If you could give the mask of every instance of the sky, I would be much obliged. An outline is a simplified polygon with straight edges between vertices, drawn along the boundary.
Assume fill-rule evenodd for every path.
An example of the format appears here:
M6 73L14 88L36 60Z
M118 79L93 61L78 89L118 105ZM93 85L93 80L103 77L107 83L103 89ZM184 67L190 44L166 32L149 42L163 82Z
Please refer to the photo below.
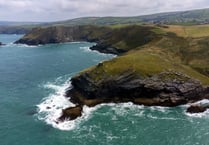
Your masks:
M91 16L136 16L163 12L178 11L189 10L194 9L209 8L209 0L0 0L0 21L29 21L40 22L55 21L71 19L80 17Z

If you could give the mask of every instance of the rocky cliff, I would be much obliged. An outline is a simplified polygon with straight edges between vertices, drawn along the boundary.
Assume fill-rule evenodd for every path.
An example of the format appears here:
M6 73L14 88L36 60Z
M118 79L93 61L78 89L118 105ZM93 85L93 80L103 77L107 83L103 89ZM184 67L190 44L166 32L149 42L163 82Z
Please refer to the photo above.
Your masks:
M42 28L35 28L27 34L24 37L14 43L20 43L30 45L34 45L54 43L72 42L77 41L81 41L96 42L97 44L90 49L94 50L97 50L103 53L107 53L120 54L126 52L139 46L141 46L148 43L157 37L158 37L158 35L152 31L157 28L155 28L150 26L141 26L133 25L122 28L116 29L114 29L109 27L93 26L79 26L67 27L61 26Z
M72 108L68 108L64 110L61 119L74 119L82 115L82 106L85 105L92 107L98 104L105 103L117 103L132 102L135 104L150 106L163 106L172 107L180 105L194 102L202 99L209 98L209 87L203 87L201 83L197 80L186 75L181 73L172 71L170 72L167 71L147 77L143 77L136 75L132 72L125 72L119 75L110 77L104 77L97 80L90 74L93 72L87 72L72 78L71 80L73 88L72 88L66 92L66 96L74 103L78 106ZM80 108L79 111L75 112L75 108Z
M209 52L208 45L208 37L207 36L196 38L185 36L187 37L178 36L178 33L173 33L177 29L174 27L168 27L144 26L133 25L118 28L91 26L59 27L39 28L34 29L29 33L15 43L23 43L31 45L78 41L84 41L95 42L98 44L90 48L105 53L121 54L117 58L98 64L98 65L83 71L71 79L72 85L73 87L66 92L66 96L78 106L65 109L59 120L70 119L75 119L82 115L82 111L83 105L92 106L102 103L108 103L112 102L116 103L127 102L131 101L136 104L141 104L149 106L155 105L164 106L175 106L192 102L206 98L208 98L209 90L207 86L209 85L209 78L208 71L209 61L208 57Z

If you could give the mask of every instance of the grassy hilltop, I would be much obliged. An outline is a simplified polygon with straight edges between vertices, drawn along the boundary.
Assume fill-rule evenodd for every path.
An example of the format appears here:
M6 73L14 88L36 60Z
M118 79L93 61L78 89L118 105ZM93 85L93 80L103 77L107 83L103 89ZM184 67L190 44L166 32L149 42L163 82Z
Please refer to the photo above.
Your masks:
M183 73L201 81L204 84L209 84L209 37L209 25L184 26L170 25L135 25L119 24L121 25L101 26L80 26L68 27L60 26L44 28L35 28L16 43L25 43L34 45L39 44L54 43L74 41L84 41L97 42L96 48L103 52L103 50L108 50L108 48L114 49L115 52L122 52L122 55L112 60L105 62L101 65L94 67L94 69L88 70L92 76L95 72L98 79L105 76L114 75L119 73L132 70L131 71L142 76L148 76L165 71L175 71Z
M112 44L112 47L119 48L128 51L128 52L112 60L104 62L102 65L99 65L87 70L92 77L101 79L104 77L108 77L113 75L117 75L123 72L130 71L145 77L165 71L174 71L181 72L199 80L204 84L207 85L209 84L209 43L209 25L193 26L174 26L170 25L166 26L125 26L115 27L114 25L113 29L117 29L120 33L119 35L115 34L111 34L113 35L110 39L106 40ZM149 38L149 41L144 41L144 38ZM132 31L128 29L135 27ZM143 33L144 30L147 33Z

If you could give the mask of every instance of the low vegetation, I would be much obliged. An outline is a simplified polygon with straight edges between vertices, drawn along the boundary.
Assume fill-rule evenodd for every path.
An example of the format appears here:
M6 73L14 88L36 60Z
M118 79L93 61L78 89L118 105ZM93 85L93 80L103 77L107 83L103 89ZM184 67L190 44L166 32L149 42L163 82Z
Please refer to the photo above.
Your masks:
M100 64L92 69L88 69L91 75L94 75L96 80L99 80L110 76L119 74L130 70L141 77L153 76L152 75L162 72L173 71L183 73L193 78L200 80L203 84L208 85L209 83L209 36L209 25L185 26L164 25L160 24L155 25L151 24L147 25L139 24L135 25L119 24L106 27L89 25L83 26L68 27L60 26L45 28L38 28L34 29L28 34L23 37L18 43L22 42L29 44L42 44L63 42L76 41L84 41L97 42L98 47L102 47L99 49L112 48L126 52L120 56L112 60ZM84 74L87 71L83 71Z
M92 68L82 72L82 73L87 72L97 81L106 78L128 71L133 72L141 77L147 77L162 72L173 71L183 73L191 77L201 81L205 85L209 85L209 44L208 42L209 36L207 29L209 30L209 25L199 26L174 26L170 25L166 26L154 26L154 25L146 27L142 26L124 26L120 25L120 28L117 27L112 29L117 29L112 38L107 41L112 43L114 47L121 48L129 51L128 52L112 60L104 62ZM151 38L149 42L141 43L147 36ZM129 27L133 27L133 31L129 30ZM124 34L121 32L119 32L124 29ZM149 34L142 32L144 31L149 32ZM201 27L200 31L196 31ZM140 29L135 29L139 27ZM120 39L120 37L124 37ZM116 38L114 37L119 36ZM128 37L133 36L135 37Z

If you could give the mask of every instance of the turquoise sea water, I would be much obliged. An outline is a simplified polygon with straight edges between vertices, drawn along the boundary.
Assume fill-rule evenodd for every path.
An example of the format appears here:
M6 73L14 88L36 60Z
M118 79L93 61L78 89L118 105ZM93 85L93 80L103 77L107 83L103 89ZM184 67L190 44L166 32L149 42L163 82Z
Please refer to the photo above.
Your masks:
M71 121L60 124L55 123L56 118L59 114L62 108L72 104L66 101L63 95L66 88L70 86L69 79L78 72L88 67L96 64L104 60L111 59L113 55L106 55L95 52L89 51L88 47L94 44L84 42L76 43L54 44L42 46L31 47L24 45L16 45L11 43L21 37L21 35L0 35L0 42L7 44L4 46L0 46L0 145L209 145L209 112L192 116L185 113L185 107L168 108L136 106L130 103L122 104L117 104L101 105L94 108L85 107L84 112L84 116L74 121Z

